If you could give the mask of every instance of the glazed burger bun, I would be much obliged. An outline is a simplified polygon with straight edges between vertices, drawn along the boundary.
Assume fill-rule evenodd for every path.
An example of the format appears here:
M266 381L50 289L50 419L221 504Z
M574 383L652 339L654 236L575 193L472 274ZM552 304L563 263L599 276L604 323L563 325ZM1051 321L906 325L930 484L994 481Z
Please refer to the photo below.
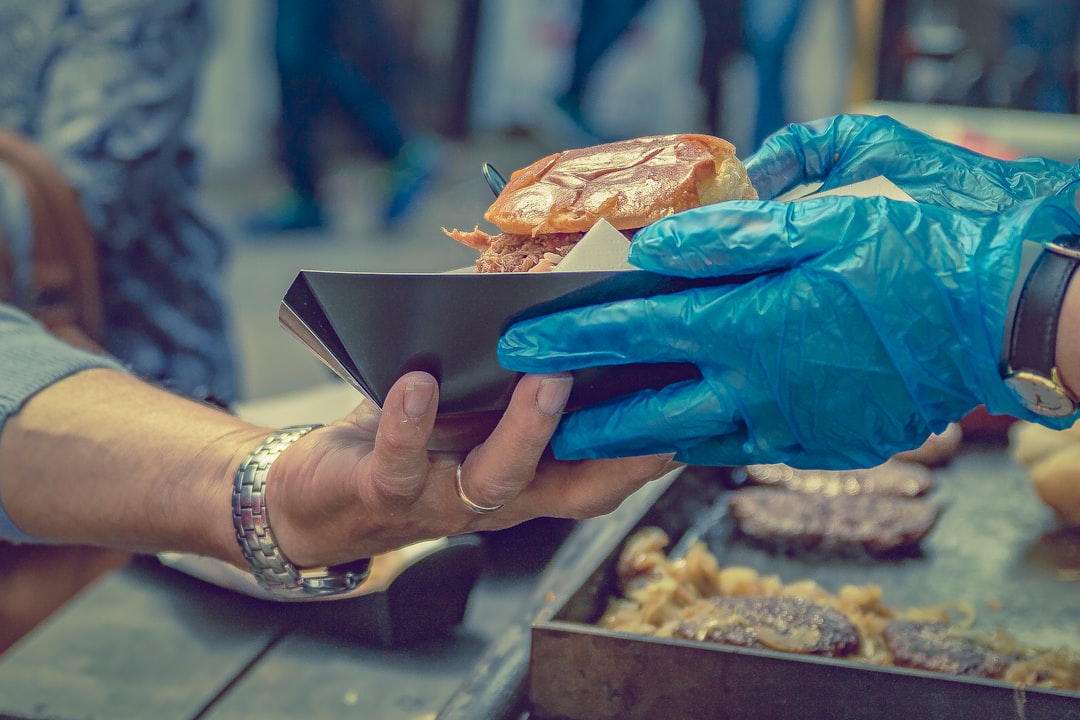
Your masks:
M482 251L476 267L482 272L548 270L601 218L628 235L655 221L681 211L725 200L758 198L732 144L720 138L696 134L675 134L638 138L554 153L514 172L494 203L483 217L501 231L495 236L477 229L471 232L445 231L450 237Z
M757 199L742 163L736 158L734 146L725 140L705 135L667 135L641 138L560 152L541 159L513 173L507 185L485 214L484 218L506 233L526 234L587 232L601 217L620 230L641 228L672 213L727 199Z

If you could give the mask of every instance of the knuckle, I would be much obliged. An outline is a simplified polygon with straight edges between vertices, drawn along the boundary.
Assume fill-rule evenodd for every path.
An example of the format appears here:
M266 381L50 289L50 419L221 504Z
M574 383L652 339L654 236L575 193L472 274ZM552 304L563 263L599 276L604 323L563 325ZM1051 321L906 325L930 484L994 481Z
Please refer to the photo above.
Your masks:
M422 493L426 477L426 472L419 468L413 469L404 469L386 464L375 463L372 467L370 478L371 488L380 502L393 506L409 505L416 501Z
M469 486L466 490L466 494L472 501L481 506L488 507L505 504L509 498L516 496L520 492L520 487L510 482L504 481L479 481L474 479L470 481Z
M422 433L408 431L402 432L399 426L392 430L382 429L376 439L376 448L377 456L381 459L378 465L385 470L400 465L417 465L427 461L427 435Z
M527 466L531 470L535 470L536 465L550 441L550 432L532 434L526 433L516 433L509 443L511 447L517 448L516 456L522 463L523 467Z

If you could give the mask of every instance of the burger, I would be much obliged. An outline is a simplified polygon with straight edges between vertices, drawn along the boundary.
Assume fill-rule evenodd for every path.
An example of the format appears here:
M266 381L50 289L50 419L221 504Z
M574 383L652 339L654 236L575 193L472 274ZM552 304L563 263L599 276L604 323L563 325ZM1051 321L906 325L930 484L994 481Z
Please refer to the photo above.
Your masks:
M629 238L642 227L675 213L720 201L758 198L731 143L716 137L697 134L674 134L637 138L559 152L540 159L513 174L483 217L500 231L493 235L476 227L473 231L443 230L450 237L481 252L476 264L478 272L518 272L551 270L599 220L604 219Z

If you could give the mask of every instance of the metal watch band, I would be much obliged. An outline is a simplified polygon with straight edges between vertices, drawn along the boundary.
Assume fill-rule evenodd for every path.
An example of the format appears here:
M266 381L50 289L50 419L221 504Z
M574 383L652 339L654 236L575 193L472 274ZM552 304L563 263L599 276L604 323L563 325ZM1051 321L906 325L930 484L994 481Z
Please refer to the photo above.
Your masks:
M1025 281L1016 304L1007 350L1007 383L1033 412L1054 417L1064 417L1077 411L1077 398L1061 382L1056 366L1056 345L1058 324L1065 291L1080 262L1076 256L1057 252L1051 245L1040 253Z
M235 474L232 500L234 525L241 550L257 582L277 599L290 600L316 599L344 594L356 588L366 578L370 560L360 560L340 566L310 570L300 570L281 553L273 534L264 495L267 476L274 461L292 444L321 425L303 425L284 428L273 433L240 464Z

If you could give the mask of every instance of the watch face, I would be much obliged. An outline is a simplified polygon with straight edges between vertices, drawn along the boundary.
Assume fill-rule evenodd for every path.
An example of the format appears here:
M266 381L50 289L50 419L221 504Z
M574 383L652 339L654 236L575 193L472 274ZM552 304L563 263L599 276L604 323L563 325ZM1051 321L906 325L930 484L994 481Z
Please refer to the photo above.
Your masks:
M1077 411L1077 404L1063 389L1050 379L1020 370L1006 378L1005 383L1013 392L1027 409L1040 415L1051 417L1066 417Z

